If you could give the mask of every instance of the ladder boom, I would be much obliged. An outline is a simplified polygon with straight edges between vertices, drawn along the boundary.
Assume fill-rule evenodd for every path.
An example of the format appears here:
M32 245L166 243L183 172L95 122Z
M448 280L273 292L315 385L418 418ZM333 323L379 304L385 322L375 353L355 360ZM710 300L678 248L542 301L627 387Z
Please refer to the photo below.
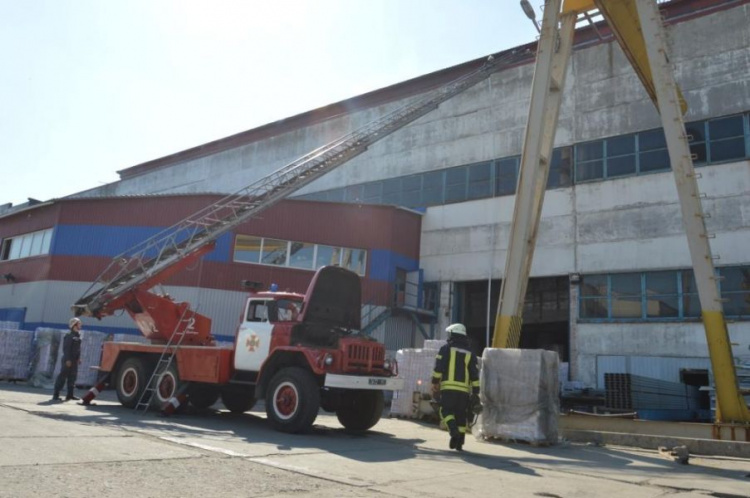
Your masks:
M224 234L335 168L364 152L371 145L435 109L443 102L484 80L492 74L510 65L527 59L534 55L528 49L510 51L497 58L490 57L480 68L433 91L418 101L403 106L355 131L314 150L283 167L194 214L115 257L87 291L71 308L76 316L94 316L98 318L112 313L122 306L123 296L134 289L144 286L152 287L179 269L180 264L196 252L207 253L206 247Z

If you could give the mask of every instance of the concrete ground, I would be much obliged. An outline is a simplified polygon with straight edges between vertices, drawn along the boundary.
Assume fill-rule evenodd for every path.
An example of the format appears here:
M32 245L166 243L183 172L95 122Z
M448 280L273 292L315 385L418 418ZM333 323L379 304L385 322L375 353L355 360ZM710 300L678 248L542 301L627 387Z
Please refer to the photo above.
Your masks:
M657 452L612 446L597 446L567 442L544 448L468 439L464 454L447 449L448 435L433 425L414 421L385 418L365 436L345 433L334 416L321 413L310 435L286 435L271 430L261 409L239 416L218 409L162 418L154 414L138 414L117 404L111 391L102 394L94 406L84 407L73 402L51 403L49 391L2 382L0 392L0 497L62 496L69 497L190 497L194 496L233 497L309 496L320 497L583 497L750 497L750 461L736 458L692 456L687 466L662 458Z

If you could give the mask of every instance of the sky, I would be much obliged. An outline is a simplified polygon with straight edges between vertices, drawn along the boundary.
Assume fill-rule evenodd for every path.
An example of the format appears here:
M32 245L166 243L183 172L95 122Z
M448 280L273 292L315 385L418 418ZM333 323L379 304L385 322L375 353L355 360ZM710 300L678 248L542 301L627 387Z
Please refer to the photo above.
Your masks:
M536 29L514 0L0 0L0 204L59 198L118 180L117 171L355 96L536 40ZM531 0L540 19L542 0Z

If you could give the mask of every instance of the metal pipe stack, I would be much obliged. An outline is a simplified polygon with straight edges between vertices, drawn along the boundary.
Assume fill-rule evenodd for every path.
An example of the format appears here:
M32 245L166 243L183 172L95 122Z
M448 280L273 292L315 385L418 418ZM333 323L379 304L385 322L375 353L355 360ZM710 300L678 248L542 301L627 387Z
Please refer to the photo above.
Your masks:
M698 387L625 373L605 373L605 396L607 408L627 410L696 410L700 408L700 395Z

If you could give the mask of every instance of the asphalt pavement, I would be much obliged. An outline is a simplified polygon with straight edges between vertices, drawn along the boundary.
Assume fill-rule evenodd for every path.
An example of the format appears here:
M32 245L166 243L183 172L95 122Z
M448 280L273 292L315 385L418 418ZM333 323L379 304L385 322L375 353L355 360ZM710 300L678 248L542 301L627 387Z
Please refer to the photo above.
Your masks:
M73 402L50 402L51 392L21 384L1 382L0 395L0 497L64 496L69 497L190 497L195 496L234 497L309 496L320 497L561 497L750 497L750 461L736 458L691 456L687 466L661 456L655 451L567 442L548 447L535 447L520 443L504 443L467 438L464 453L448 449L448 435L432 423L386 417L365 435L345 432L333 415L321 412L310 434L288 435L271 430L261 406L244 415L234 415L217 405L210 410L194 411L166 418L153 413L140 414L119 405L111 391L103 392L93 406L85 407Z

